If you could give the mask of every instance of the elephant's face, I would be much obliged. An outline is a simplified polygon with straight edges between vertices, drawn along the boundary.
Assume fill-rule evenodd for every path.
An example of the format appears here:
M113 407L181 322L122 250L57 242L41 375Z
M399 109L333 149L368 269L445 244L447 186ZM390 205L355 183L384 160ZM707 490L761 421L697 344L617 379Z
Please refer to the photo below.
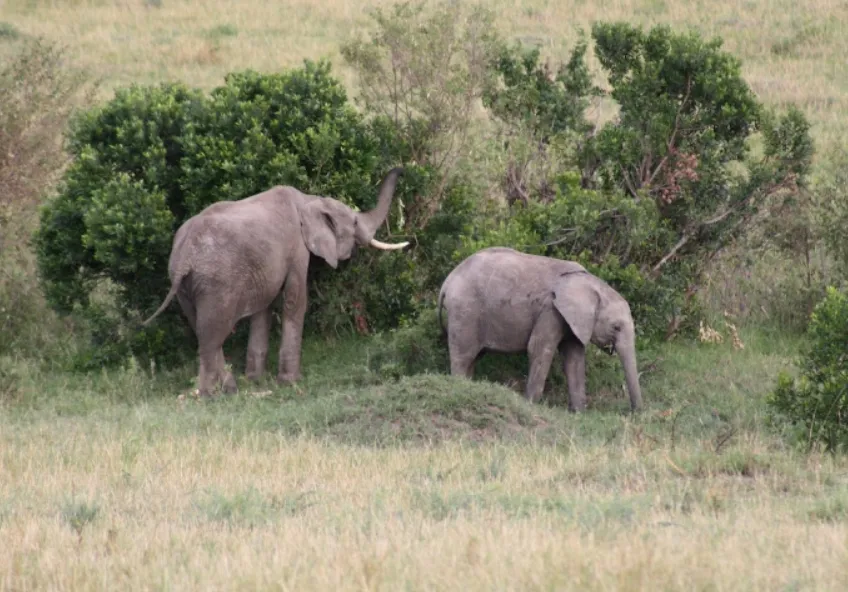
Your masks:
M599 308L595 320L591 338L592 342L612 356L620 346L632 347L634 335L634 323L627 302L619 298L613 298Z
M396 168L388 172L381 185L377 205L373 210L357 213L341 202L331 198L318 198L300 205L301 228L303 239L310 252L326 260L333 268L337 267L338 261L350 258L356 245L369 245L382 250L393 250L405 248L409 242L390 244L376 240L374 236L378 228L386 219L398 178L402 173L402 169Z
M634 331L634 325L628 303L612 288L591 274L583 272L566 274L558 279L553 289L554 305L562 315L574 334L584 345L590 342L611 354L621 345L628 342L632 346Z
M338 261L349 259L353 253L358 224L357 214L340 202L331 198L320 198L307 203L300 208L302 236L309 251L327 261L333 268L337 267Z

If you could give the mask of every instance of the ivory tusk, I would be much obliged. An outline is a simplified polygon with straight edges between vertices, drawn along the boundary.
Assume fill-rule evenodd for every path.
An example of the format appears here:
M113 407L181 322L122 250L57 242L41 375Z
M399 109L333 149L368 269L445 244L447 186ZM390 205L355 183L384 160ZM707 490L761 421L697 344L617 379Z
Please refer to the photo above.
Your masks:
M393 244L383 242L376 239L371 239L370 246L383 250L396 250L401 249L409 245L409 242L405 242Z

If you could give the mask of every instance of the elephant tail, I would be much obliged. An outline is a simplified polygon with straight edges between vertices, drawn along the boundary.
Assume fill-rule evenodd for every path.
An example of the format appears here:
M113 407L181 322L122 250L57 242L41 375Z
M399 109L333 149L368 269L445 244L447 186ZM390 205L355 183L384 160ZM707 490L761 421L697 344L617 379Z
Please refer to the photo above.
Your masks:
M175 277L171 287L165 299L158 309L146 320L142 322L142 326L146 326L167 308L177 293L183 280L188 274L186 274Z

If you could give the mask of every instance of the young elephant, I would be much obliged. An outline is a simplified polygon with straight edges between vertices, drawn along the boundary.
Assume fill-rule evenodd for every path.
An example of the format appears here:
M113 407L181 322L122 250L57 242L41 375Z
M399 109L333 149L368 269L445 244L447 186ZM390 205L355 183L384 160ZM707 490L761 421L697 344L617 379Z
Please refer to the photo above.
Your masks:
M577 263L523 253L507 248L496 247L482 250L464 260L445 279L439 295L439 316L441 324L443 308L447 315L447 330L452 374L472 378L474 364L480 353L486 350L506 353L528 351L530 367L525 396L532 401L539 400L556 349L561 350L570 398L569 409L576 412L585 409L585 347L590 341L611 354L616 350L623 364L632 410L640 409L642 403L636 363L634 325L628 302L610 286Z
M199 390L201 395L209 395L212 388L221 383L225 392L235 392L237 387L233 377L225 368L222 346L240 319L250 317L250 326L246 370L249 379L257 379L264 373L272 315L271 306L282 289L284 294L282 343L279 352L278 382L287 384L300 379L301 338L307 303L307 273L311 253L322 258L333 268L350 257L356 244L391 250L404 248L409 243L389 244L374 239L374 235L387 216L401 169L396 167L387 174L381 185L377 206L372 211L356 212L335 199L305 194L290 186L279 186L246 199L214 203L185 222L176 233L169 262L171 288L161 306L143 325L150 323L176 297L198 339L199 351Z

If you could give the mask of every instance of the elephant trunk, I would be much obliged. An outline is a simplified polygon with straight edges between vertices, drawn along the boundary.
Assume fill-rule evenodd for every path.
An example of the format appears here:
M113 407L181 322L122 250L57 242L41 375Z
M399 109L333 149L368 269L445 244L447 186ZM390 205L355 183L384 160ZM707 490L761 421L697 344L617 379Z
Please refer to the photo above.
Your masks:
M635 339L628 339L617 344L616 349L618 353L624 369L626 385L629 393L631 408L634 412L642 407L642 398L637 368L635 348Z
M396 249L406 245L406 243L401 246L391 245L374 240L374 235L381 224L386 220L396 187L398 178L403 172L402 168L398 167L393 169L387 174L382 183L380 189L377 204L375 208L367 212L360 213L358 221L359 226L363 233L363 242L385 250L387 247Z

